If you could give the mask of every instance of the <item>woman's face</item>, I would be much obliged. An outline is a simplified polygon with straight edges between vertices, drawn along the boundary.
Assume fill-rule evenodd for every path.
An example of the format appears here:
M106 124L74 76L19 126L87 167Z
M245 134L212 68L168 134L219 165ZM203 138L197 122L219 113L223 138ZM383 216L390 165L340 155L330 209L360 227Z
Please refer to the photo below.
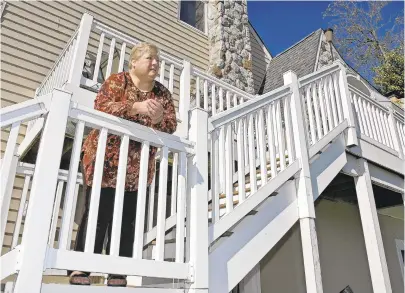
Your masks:
M159 70L159 57L155 54L152 52L145 52L140 58L136 60L132 60L132 71L138 78L143 79L154 80L158 74Z

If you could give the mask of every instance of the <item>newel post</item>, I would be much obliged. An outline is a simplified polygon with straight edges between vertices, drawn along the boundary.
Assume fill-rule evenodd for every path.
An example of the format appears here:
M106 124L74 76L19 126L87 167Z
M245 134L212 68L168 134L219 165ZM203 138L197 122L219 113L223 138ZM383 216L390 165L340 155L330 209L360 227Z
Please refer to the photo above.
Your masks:
M183 60L183 67L182 72L180 78L180 83L179 106L179 117L181 121L181 125L179 133L179 137L188 137L189 115L190 106L191 86L190 88L191 80L191 65L189 61Z
M190 285L191 292L208 293L209 280L208 273L208 249L209 245L208 234L208 144L208 113L200 108L196 108L191 111L189 140L195 143L195 154L193 158L188 160L188 193L190 197L188 201L190 205L188 214L190 218L189 226L190 248L190 258L191 270L190 275L192 284Z
M73 55L72 62L69 74L68 83L74 86L80 86L80 81L82 76L82 72L84 65L89 40L92 26L93 18L90 14L84 13L81 20L77 37L76 44Z
M351 100L347 79L346 70L342 61L338 60L334 62L340 66L338 85L339 83L340 94L342 102L343 116L348 122L347 136L346 145L350 147L351 146L359 146L358 140L355 121L354 109L352 105Z
M299 86L297 76L294 72L288 70L283 76L285 85L289 84L292 92L291 109L292 124L296 154L297 159L300 163L301 169L299 176L296 180L296 187L298 207L302 246L305 274L307 292L316 293L323 293L317 238L315 223L315 217L314 198L311 179L308 148L306 136L304 112L299 90Z
M33 179L24 231L19 259L18 271L14 293L39 293L41 289L42 278L48 245L48 236L50 228L56 187L58 174L62 153L66 128L70 106L71 94L62 90L55 89L52 93L52 99L40 143Z

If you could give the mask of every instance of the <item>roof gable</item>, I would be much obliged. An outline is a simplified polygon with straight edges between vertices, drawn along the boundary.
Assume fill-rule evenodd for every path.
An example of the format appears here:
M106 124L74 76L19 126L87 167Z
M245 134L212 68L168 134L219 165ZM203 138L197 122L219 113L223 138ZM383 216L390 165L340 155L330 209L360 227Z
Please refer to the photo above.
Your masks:
M281 53L273 58L270 62L267 69L266 76L263 82L261 89L259 90L259 94L268 92L284 85L283 76L284 73L290 70L294 71L298 77L304 76L313 72L314 72L315 64L317 58L319 46L320 38L323 33L321 29L319 29L303 39Z

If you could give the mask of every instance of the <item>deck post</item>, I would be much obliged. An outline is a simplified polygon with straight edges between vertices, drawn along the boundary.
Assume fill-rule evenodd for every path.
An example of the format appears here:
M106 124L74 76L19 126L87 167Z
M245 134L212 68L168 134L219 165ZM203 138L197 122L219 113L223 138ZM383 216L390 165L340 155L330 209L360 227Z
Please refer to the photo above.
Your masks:
M397 126L396 120L394 114L395 112L392 105L389 105L389 117L388 115L389 130L391 133L392 138L395 150L399 151L398 152L399 157L402 159L404 159L404 151L402 148L401 142Z
M190 86L191 78L191 65L189 61L183 60L183 67L180 78L180 84L179 107L179 117L181 121L181 125L180 130L178 135L181 137L187 137L189 128L189 120L190 100L191 90Z
M15 285L14 293L39 293L41 290L42 279L48 246L48 236L50 229L58 172L60 164L64 141L66 128L70 106L71 94L62 90L55 89L52 93L52 100L40 143L32 184L29 203L21 246L21 255L18 265L18 274Z
M200 108L196 108L191 111L191 126L189 136L189 140L195 143L195 153L194 157L188 160L188 181L187 194L191 197L186 201L190 204L188 213L190 218L188 227L190 238L190 263L192 267L190 277L192 283L188 292L201 293L208 293L209 282L208 249L209 245L208 234L208 144L208 113L204 110Z
M368 162L364 159L358 159L359 171L361 175L354 178L360 215L364 237L372 284L373 292L386 293L392 293L390 281L381 233L373 191Z
M93 16L87 13L84 13L81 20L77 38L76 45L74 51L67 84L68 83L75 87L79 87L82 75L82 71L84 66L84 62L86 57L87 49L91 31L93 19Z
M291 101L291 110L292 124L296 154L301 166L301 170L299 175L296 179L296 188L299 213L299 219L301 234L303 257L307 292L316 293L322 293L323 291L317 238L317 234L315 224L315 217L314 198L311 179L308 148L306 133L304 124L303 107L301 100L297 75L291 71L287 71L283 76L285 85L289 84L292 92Z

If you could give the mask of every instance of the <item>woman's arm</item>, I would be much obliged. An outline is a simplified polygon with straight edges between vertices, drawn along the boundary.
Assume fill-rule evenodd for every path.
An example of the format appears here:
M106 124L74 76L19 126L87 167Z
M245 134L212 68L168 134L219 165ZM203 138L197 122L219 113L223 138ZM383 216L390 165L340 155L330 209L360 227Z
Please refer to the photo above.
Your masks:
M126 118L128 114L132 107L133 102L129 101L122 101L125 89L124 88L124 74L113 74L105 81L99 91L95 100L94 109L119 117Z

